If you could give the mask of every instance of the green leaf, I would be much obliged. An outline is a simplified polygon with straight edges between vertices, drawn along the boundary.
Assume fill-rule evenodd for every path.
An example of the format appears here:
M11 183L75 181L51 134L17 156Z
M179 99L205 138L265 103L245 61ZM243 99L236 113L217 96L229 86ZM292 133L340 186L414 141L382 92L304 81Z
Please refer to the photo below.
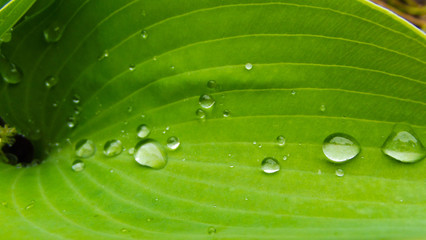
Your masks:
M5 34L10 35L10 30L27 11L33 5L36 0L14 0L6 1L2 0L1 2L0 0L0 6L3 6L0 10L0 35L2 39L3 42L5 38L7 38L7 41L11 40L8 36L6 37Z
M307 0L262 0L182 0L132 1L74 0L50 2L16 28L11 42L1 46L5 56L22 70L22 81L18 84L0 83L0 116L31 139L35 145L37 158L45 158L41 165L20 169L4 164L0 165L0 210L1 236L6 239L278 239L419 239L426 237L426 161L404 164L383 155L381 147L396 123L408 123L420 141L425 142L426 43L424 34L393 14L366 1ZM136 131L142 123L151 129L148 138L155 142L144 154L161 145L166 146L168 137L177 136L181 144L175 151L167 150L167 165L157 170L139 165L129 152L140 142ZM331 134L340 132L352 136L361 146L360 154L346 163L332 164L322 152L322 142ZM93 157L80 158L75 155L75 146L82 139L92 140L97 150ZM196 114L202 94L209 94L216 101L203 120ZM116 157L103 156L104 144L111 140L120 140L125 150ZM282 169L274 174L262 173L261 162L268 157L276 159ZM78 159L84 161L84 171L72 171L72 163ZM281 135L285 137L285 146L278 146L276 138ZM91 146L86 145L78 154L89 155ZM148 158L153 161L162 156L160 151ZM210 80L216 81L217 88L207 87ZM338 169L344 170L344 177L335 176Z

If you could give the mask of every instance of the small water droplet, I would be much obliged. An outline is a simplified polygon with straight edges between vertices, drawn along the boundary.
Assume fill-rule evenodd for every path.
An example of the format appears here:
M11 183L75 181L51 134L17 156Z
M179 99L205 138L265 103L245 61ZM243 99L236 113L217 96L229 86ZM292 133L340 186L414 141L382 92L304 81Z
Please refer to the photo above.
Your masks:
M251 70L253 67L254 66L250 63L246 63L245 65L245 69L247 70Z
M45 85L47 88L51 88L55 86L56 85L58 81L57 77L53 76L48 76L45 80Z
M320 111L323 112L327 111L326 110L326 106L325 105L321 105L320 107Z
M337 169L335 172L336 176L341 177L345 176L344 175L344 171L341 169Z
M133 155L135 151L135 148L131 148L128 150L128 154Z
M289 158L287 156L283 156L283 160L285 161Z
M104 50L104 52L98 57L98 61L100 61L104 60L104 59L109 57L109 51L108 50Z
M62 25L58 22L55 21L51 23L50 26L43 31L44 38L46 42L51 43L58 42L62 36L63 30L63 29Z
M202 108L207 109L211 108L215 103L215 101L213 97L209 95L205 94L201 95L199 99L199 103Z
M147 31L143 30L141 32L141 36L143 39L147 39L148 38L148 34Z
M76 106L74 109L74 113L75 115L79 115L81 111L81 107L80 106Z
M128 113L131 113L133 111L133 107L131 106L130 105L127 109Z
M213 227L213 226L209 226L211 227L208 227L207 231L209 235L210 234L211 235L216 233L216 228Z
M211 89L212 89L216 88L217 84L215 80L209 80L207 83L207 87Z
M223 111L223 117L229 117L231 114L230 110L227 110L227 109Z
M382 152L386 155L392 158L401 162L408 163L413 163L418 161L422 159L426 156L426 151L423 145L414 132L409 126L399 124L394 127L392 133L388 137L384 143L382 147Z
M319 168L317 174L320 175L322 174L322 172Z
M164 167L167 163L167 155L162 145L157 142L153 140L146 140L148 141L143 141L139 142L135 148L135 152L134 157L136 161L137 162L142 165L148 167L155 169L160 169Z
M76 126L77 122L75 117L69 117L67 122L67 126L70 128L74 128Z
M124 228L123 227L120 231L123 233L127 233L130 231L128 229Z
M137 136L140 138L146 138L150 133L150 129L147 125L143 124L141 125L139 125L137 129Z
M135 64L131 64L130 66L129 64L129 69L130 71L134 71L136 67Z
M35 204L35 202L33 199L25 208L25 210L29 210L33 208Z
M295 95L296 93L296 91L292 90L291 93L291 95Z
M78 159L76 160L72 163L72 170L76 172L80 172L84 170L85 166L84 162L81 160Z
M53 102L52 105L55 109L58 105L58 103L57 102Z
M196 116L201 119L205 119L206 115L207 114L203 111L205 110L199 109L197 109L196 112Z
M269 157L268 157L264 159L261 164L261 169L262 169L264 173L270 174L278 172L280 170L280 166L278 162L278 161L273 158Z
M107 141L104 146L104 155L108 157L113 157L119 155L122 151L123 149L122 144L120 140L109 140L111 141Z
M75 94L72 99L72 102L76 104L80 103L80 96L76 94Z
M167 139L167 147L171 150L176 150L180 145L180 141L177 137L173 136Z
M286 142L286 140L284 136L281 135L276 138L276 143L277 141L278 146L284 146Z
M346 134L342 133L335 133L330 135L324 140L323 145L323 151L325 155L329 160L333 162L338 163L344 162L354 158L359 154L360 150L360 146L356 140L352 137Z
M88 158L94 155L96 151L96 148L94 143L93 142L93 141L87 139L83 139L79 141L78 141L76 145L75 146L75 152L76 156L83 158Z
M18 66L8 60L3 56L1 56L0 63L0 72L4 81L9 84L17 84L21 82L22 80L22 72Z

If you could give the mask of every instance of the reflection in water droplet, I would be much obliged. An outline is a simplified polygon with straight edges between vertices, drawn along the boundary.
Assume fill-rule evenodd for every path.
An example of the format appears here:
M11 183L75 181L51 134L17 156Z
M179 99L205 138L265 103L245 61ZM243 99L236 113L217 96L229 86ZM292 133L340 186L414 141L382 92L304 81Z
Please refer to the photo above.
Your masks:
M217 85L215 80L209 80L207 83L207 87L211 89L212 89L216 88L216 84Z
M196 116L201 119L205 119L206 115L207 114L203 111L205 110L199 109L197 109L196 112Z
M150 130L148 126L144 124L143 124L139 126L138 125L137 132L137 136L140 138L145 138L150 134Z
M286 140L284 136L281 135L276 138L276 143L277 141L278 146L284 146L286 142Z
M48 77L47 77L45 81L45 85L47 88L51 88L57 84L58 80L55 76L50 76Z
M231 113L230 110L226 109L223 111L223 117L229 117Z
M423 145L414 132L409 126L401 125L397 124L394 128L392 132L388 137L384 143L382 147L382 152L386 155L392 158L401 162L408 163L413 163L418 161L422 159L426 156L426 151Z
M81 160L75 160L72 164L72 170L76 172L80 172L84 170L85 166L84 162Z
M245 69L247 70L251 70L253 67L254 66L250 63L246 63L248 64L245 64Z
M209 95L205 94L201 95L199 99L199 103L202 108L207 109L211 108L215 103L215 101L213 97Z
M342 133L335 133L330 135L324 140L323 145L323 151L329 160L333 162L338 163L344 162L352 159L359 154L360 150L360 146L356 140L352 137L346 134Z
M62 26L59 22L53 21L50 26L43 31L43 33L45 41L49 43L58 42L62 36L63 31L63 27Z
M176 150L180 145L180 141L177 137L173 136L167 139L167 147L171 150Z
M155 169L160 169L164 167L167 163L167 155L162 145L157 142L153 140L150 140L146 141L142 141L138 143L135 149L135 152L134 157L136 161L137 162L142 165L148 167Z
M335 172L336 176L340 177L344 176L344 171L341 169L337 169Z
M79 141L78 141L76 145L75 146L75 152L76 156L83 158L88 158L94 155L96 151L96 148L92 140L83 139Z
M265 173L270 174L278 172L280 170L280 166L278 162L278 161L273 158L269 157L268 157L264 159L261 164L261 168Z
M216 233L216 228L215 228L212 226L208 227L208 231L207 229L208 234L210 234L211 235Z
M143 30L141 32L141 36L143 39L147 39L148 38L148 34L147 31Z
M11 84L17 84L21 82L22 80L22 72L18 66L8 60L3 56L1 56L0 61L0 72L3 79L6 83Z
M113 157L119 155L122 151L123 149L122 144L120 140L109 140L111 141L107 141L104 146L104 155L108 157Z

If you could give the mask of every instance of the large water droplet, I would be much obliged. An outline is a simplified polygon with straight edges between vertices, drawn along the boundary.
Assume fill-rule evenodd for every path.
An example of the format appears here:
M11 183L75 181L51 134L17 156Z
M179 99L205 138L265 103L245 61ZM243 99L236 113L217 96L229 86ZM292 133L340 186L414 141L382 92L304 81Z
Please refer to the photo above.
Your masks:
M108 157L113 157L119 155L122 151L123 149L122 144L120 140L109 140L111 141L107 141L104 146L104 155Z
M13 63L12 63L3 56L2 56L0 60L0 72L4 81L7 83L12 84L17 84L21 82L22 80L22 73L18 66L17 66Z
M162 145L157 142L153 140L145 140L147 141L142 141L140 142L136 145L134 157L136 161L137 162L142 165L148 167L155 169L160 169L164 167L167 163L167 155Z
M84 170L85 166L84 162L81 160L78 159L76 160L72 163L72 170L76 172L80 172Z
M261 168L265 173L270 174L278 172L280 170L280 166L277 160L273 158L269 157L268 157L264 159L261 164Z
M62 25L57 22L52 22L50 26L43 31L43 33L45 41L49 43L58 42L62 36L63 30L63 29Z
M58 80L55 76L50 76L46 78L45 81L45 85L47 88L51 88L57 84Z
M83 158L87 158L92 156L95 154L96 150L96 148L92 140L83 139L79 141L78 141L75 147L75 152L76 156Z
M137 136L140 138L146 138L150 133L150 129L147 125L143 124L139 126L138 125L137 132Z
M424 147L414 132L410 127L403 125L396 125L393 130L384 143L382 147L382 152L388 156L401 162L407 163L411 163L416 162L422 159L426 156L426 152Z
M176 150L180 145L180 141L177 137L173 136L167 139L167 147L171 150Z
M276 143L277 141L278 146L284 146L286 142L286 140L284 136L281 135L276 138Z
M202 108L208 109L212 107L215 103L215 101L213 97L209 95L205 94L201 95L199 99L199 103Z
M353 158L359 154L360 150L360 146L356 140L352 137L346 134L342 133L335 133L330 135L324 140L323 145L323 151L329 160L333 162L338 163L344 162Z
M254 66L250 63L246 63L248 64L245 64L245 69L247 70L251 70L253 67Z

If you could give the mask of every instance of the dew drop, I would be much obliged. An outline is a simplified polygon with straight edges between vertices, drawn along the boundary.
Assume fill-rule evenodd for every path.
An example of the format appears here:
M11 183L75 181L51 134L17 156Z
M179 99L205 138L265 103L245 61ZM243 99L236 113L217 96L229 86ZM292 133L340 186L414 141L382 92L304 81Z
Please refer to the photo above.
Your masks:
M23 77L20 68L13 63L8 60L3 56L1 56L0 63L0 72L4 81L9 84L17 84L21 82Z
M131 148L128 150L128 154L133 155L135 151L135 148Z
M285 137L281 135L276 138L276 143L277 141L278 146L284 146L286 141Z
M173 136L167 139L167 147L171 150L176 150L180 145L180 141L177 137Z
M283 160L285 161L289 158L287 156L283 156Z
M385 141L382 147L382 152L386 155L392 158L401 162L408 163L413 163L418 161L424 158L426 154L425 148L412 129L408 126L398 124L394 128L392 132Z
M148 38L148 34L147 31L143 30L141 32L141 36L143 39L147 39Z
M203 111L205 110L199 109L197 109L196 112L196 116L201 119L205 119L206 115L207 114Z
M230 110L227 110L227 109L223 111L223 117L225 117L225 118L230 116L231 114Z
M326 156L329 160L333 162L338 163L344 162L354 158L359 154L360 150L360 146L356 140L352 137L346 134L342 133L335 133L330 135L324 140L323 145L323 151Z
M43 31L44 38L46 42L51 43L58 42L62 36L63 31L63 27L57 22L53 22L50 26Z
M76 126L77 122L75 117L69 117L67 122L67 126L70 128L74 128Z
M344 171L341 169L337 169L335 172L336 176L341 177L345 176L344 175Z
M167 163L167 156L165 151L162 145L157 142L153 140L148 140L146 141L142 141L137 144L135 148L135 152L134 157L137 163L141 165L155 169L160 169L164 167Z
M54 76L50 76L46 78L45 81L45 86L48 88L50 88L54 87L57 83L58 82L58 78Z
M130 105L127 109L128 113L131 113L133 111L133 107L131 106Z
M261 169L262 169L264 173L270 174L278 172L280 170L280 166L278 162L278 161L273 158L269 157L268 157L264 159L261 164Z
M213 226L209 226L211 227L208 227L207 231L209 235L210 234L211 235L216 233L216 228L213 227Z
M136 67L135 64L131 64L130 66L129 64L129 69L130 71L134 71Z
M107 141L104 146L104 155L108 157L113 157L119 155L122 151L123 149L122 144L120 140L109 140L111 141Z
M201 95L199 99L199 103L202 108L207 109L211 108L215 103L215 101L213 97L209 95L205 94Z
M139 126L138 125L137 132L137 136L140 138L145 138L150 134L150 130L148 126L144 124L143 124Z
M254 66L250 63L246 63L245 65L245 69L247 70L251 70L253 67Z
M104 59L109 57L109 51L108 50L104 50L104 52L98 57L98 61L100 61L104 60Z
M72 170L76 172L80 172L84 170L85 166L84 162L81 160L77 160L79 159L75 160L72 164Z
M294 95L292 96L296 95L296 91L292 90L291 93L291 95Z
M326 110L326 106L325 105L321 105L320 107L320 111L323 112L327 111Z
M94 155L96 151L96 148L92 140L83 139L79 141L78 141L76 145L75 146L75 152L76 156L83 158L88 158Z
M80 96L76 94L75 94L72 99L72 102L76 104L80 103Z
M212 89L216 88L217 84L215 80L209 80L207 83L207 87L211 89Z

